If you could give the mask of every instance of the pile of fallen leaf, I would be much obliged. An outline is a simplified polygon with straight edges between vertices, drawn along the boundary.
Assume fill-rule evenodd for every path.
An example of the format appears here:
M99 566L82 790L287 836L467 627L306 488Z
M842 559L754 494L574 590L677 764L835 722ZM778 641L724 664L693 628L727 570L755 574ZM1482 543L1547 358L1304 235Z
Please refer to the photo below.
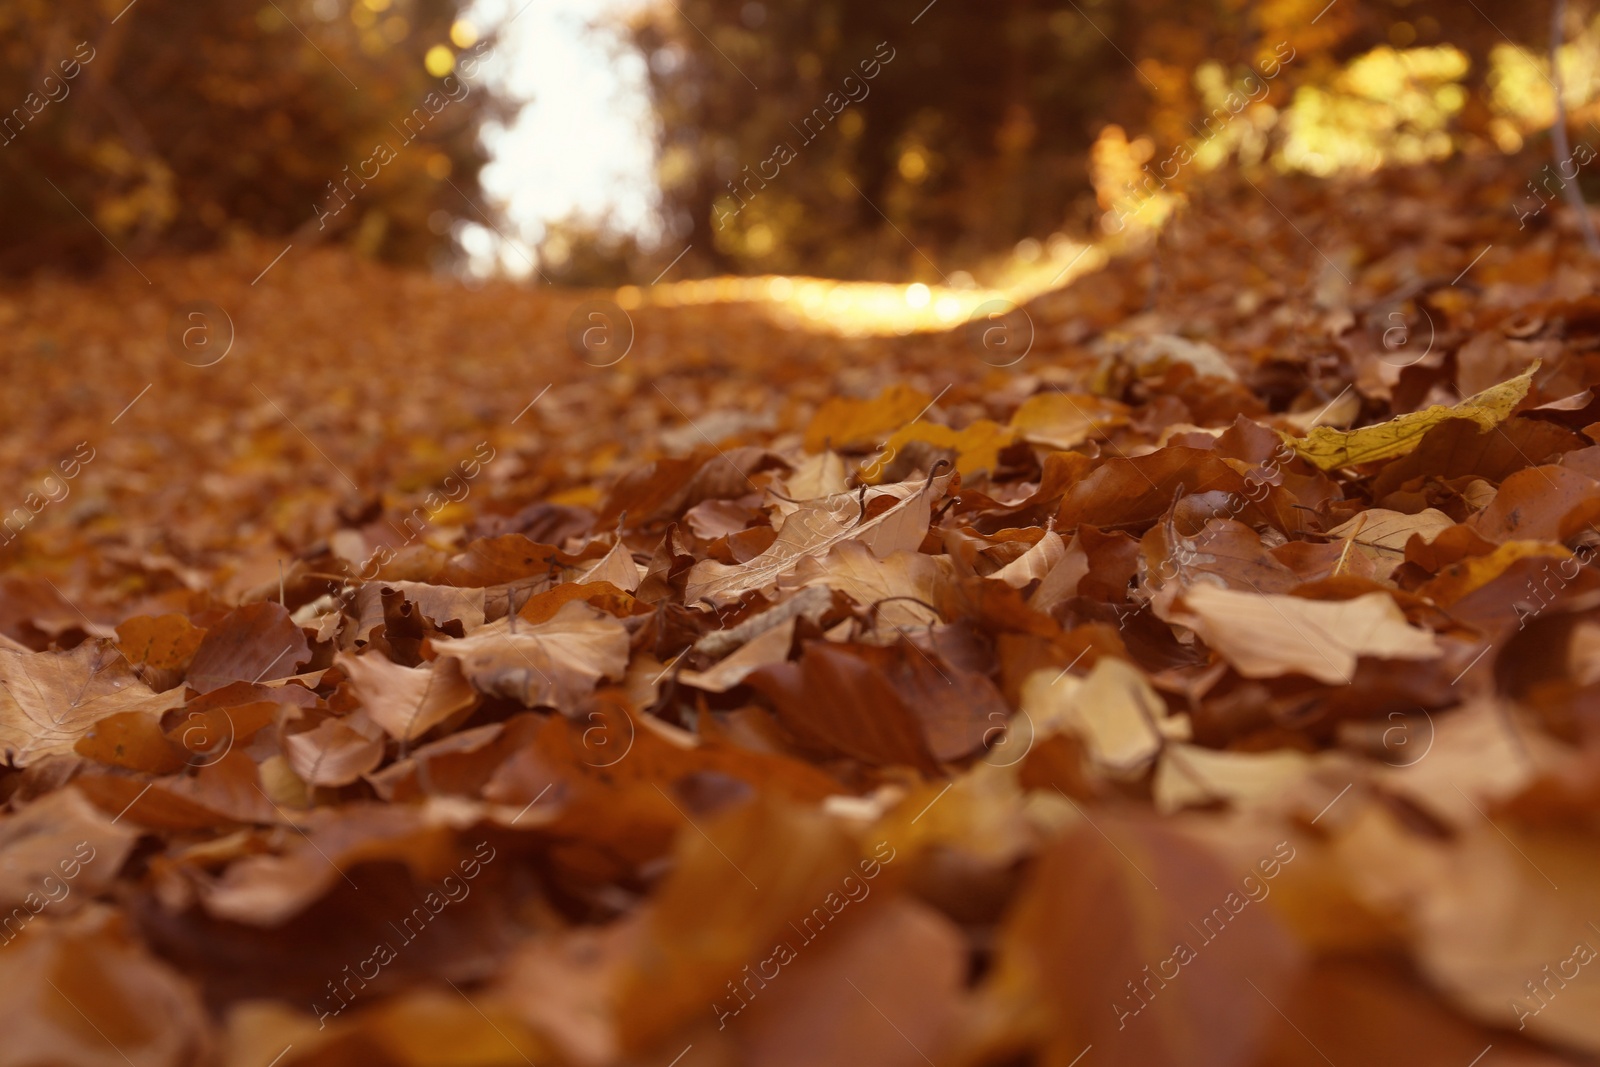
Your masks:
M848 341L787 331L752 304L631 311L632 349L610 365L568 342L602 295L461 287L322 252L293 252L251 284L276 249L252 246L78 283L43 277L4 295L0 532L0 1064L273 1065L1185 1065L1593 1063L1600 1048L1600 622L1600 297L1568 216L1519 232L1509 203L1541 161L1523 157L1380 175L1345 187L1220 178L1153 244L1018 312L941 336ZM228 316L226 357L195 360L184 309L202 299Z

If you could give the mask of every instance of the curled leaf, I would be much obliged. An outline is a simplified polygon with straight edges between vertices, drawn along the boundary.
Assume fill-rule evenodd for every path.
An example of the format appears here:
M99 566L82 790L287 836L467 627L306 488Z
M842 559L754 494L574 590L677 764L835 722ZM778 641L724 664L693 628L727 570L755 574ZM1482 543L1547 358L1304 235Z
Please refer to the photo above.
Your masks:
M1527 395L1540 364L1536 360L1523 374L1487 389L1454 405L1434 405L1422 411L1408 413L1377 425L1347 431L1318 426L1302 439L1284 434L1284 440L1301 456L1324 471L1402 456L1417 448L1429 430L1449 419L1468 419L1486 431L1504 422Z

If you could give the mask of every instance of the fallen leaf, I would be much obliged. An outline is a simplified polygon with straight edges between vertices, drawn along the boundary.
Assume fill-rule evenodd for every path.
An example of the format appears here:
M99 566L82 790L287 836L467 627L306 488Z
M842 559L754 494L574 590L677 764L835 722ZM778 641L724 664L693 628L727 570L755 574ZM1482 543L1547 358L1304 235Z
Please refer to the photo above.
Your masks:
M1159 370L1173 364L1183 364L1194 368L1199 375L1237 381L1238 375L1223 352L1214 345L1203 341L1195 341L1172 333L1126 334L1118 332L1109 334L1097 342L1097 348L1105 354L1107 363L1124 362L1138 369Z
M881 559L860 541L845 541L838 544L824 557L809 556L799 561L792 575L780 580L780 587L837 589L863 608L872 609L878 622L891 627L922 627L942 620L933 608L949 570L942 558L911 551L897 551Z
M1034 546L990 576L1001 581L1014 588L1022 588L1037 580L1042 579L1065 558L1067 551L1065 542L1059 534L1050 529Z
M1051 391L1037 394L1024 401L1011 418L1009 425L1016 434L1028 442L1062 450L1072 449L1097 436L1127 423L1127 410L1125 406L1092 394L1070 394Z
M1290 750L1269 752L1226 752L1184 744L1172 744L1164 751L1152 785L1152 793L1158 813L1170 814L1188 807L1226 801L1237 805L1272 804L1280 801L1289 787L1305 778L1312 768L1312 759L1303 753Z
M695 651L713 657L724 656L750 642L770 630L794 620L804 619L819 627L823 618L832 608L834 598L826 586L808 586L799 590L768 609L745 619L734 626L713 630L698 638L693 645Z
M384 730L367 714L358 712L349 716L326 718L311 730L289 735L284 740L284 754L296 774L309 785L331 787L348 785L377 767L384 755Z
M66 921L41 916L17 943L0 952L0 984L9 994L0 1000L0 1026L6 1034L6 1059L18 1064L68 1063L85 1067L125 1067L131 1061L143 1067L185 1067L196 1062L207 1047L207 1018L199 996L189 981L143 946L125 917L99 905Z
M1082 738L1095 762L1108 770L1121 773L1137 772L1149 764L1161 749L1162 735L1157 725L1167 717L1164 703L1141 672L1117 657L1100 657L1084 679L1060 671L1043 670L1030 675L1023 687L1021 708L1038 737L1064 729Z
M426 809L366 803L303 814L291 824L299 830L285 836L283 854L253 854L231 864L219 879L205 885L199 897L206 910L216 918L266 929L283 925L341 883L360 891L358 864L404 863L420 880L439 879L454 869L458 855L471 849L457 848L454 831L438 816L430 817Z
M843 397L832 397L820 407L805 431L804 448L814 454L826 450L849 450L865 446L878 447L893 433L927 408L934 398L908 387L895 384L874 399L866 400Z
M1561 466L1543 466L1525 469L1510 475L1501 485L1493 500L1467 523L1479 534L1491 541L1525 540L1564 541L1600 520L1600 482L1577 471Z
M519 618L535 623L543 623L554 617L563 605L575 600L580 600L613 615L637 614L648 609L627 592L608 582L569 582L530 597L516 610Z
M785 726L810 742L874 764L902 763L932 772L937 770L936 759L954 759L976 751L991 728L1002 725L1009 716L1005 703L985 677L936 658L904 639L891 647L807 642L798 662L767 665L748 675L746 683L773 701Z
M1489 430L1468 419L1450 418L1427 430L1415 450L1385 465L1372 482L1372 496L1379 503L1408 484L1425 478L1440 481L1473 476L1498 484L1522 468L1553 461L1553 457L1584 445L1584 439L1560 426L1516 416Z
M485 590L407 581L382 582L379 588L390 589L400 593L408 603L415 605L422 615L436 625L441 625L454 621L460 622L465 633L471 633L485 622ZM363 586L363 592L372 586Z
M559 573L566 562L557 548L536 542L521 534L512 533L472 541L463 552L453 557L435 580L444 585L471 588L486 588Z
M373 722L398 741L407 742L414 740L445 720L477 703L477 696L463 671L463 664L455 658L443 657L435 663L415 668L402 667L377 654L357 655L341 652L334 661L348 676L354 694Z
M0 750L14 766L24 767L48 756L71 754L77 742L100 720L128 711L158 719L162 712L182 703L182 691L155 693L136 677L120 653L91 640L68 652L49 652L22 654L0 652Z
M548 1037L570 1061L583 1067L598 1067L615 1061L619 1055L614 990L646 927L640 915L599 928L581 926L525 943L517 948L501 974L501 993L526 1023Z
M1188 626L1242 675L1251 678L1269 678L1297 672L1329 684L1349 684L1360 657L1413 660L1435 658L1441 653L1432 633L1410 625L1389 594L1374 591L1347 601L1316 601L1290 596L1230 590L1200 583L1186 590L1174 619Z
M486 625L467 638L434 641L440 659L459 660L461 672L480 693L513 699L529 707L544 705L574 712L602 679L619 679L626 669L629 645L628 631L618 619L576 600L564 605L545 623L526 623L507 617Z
M98 721L75 743L74 750L78 755L105 764L153 774L170 774L182 768L187 761L185 749L172 741L162 729L160 718L144 712L134 711L116 713Z
M261 768L243 752L231 748L195 769L148 780L113 773L85 774L76 780L80 789L100 807L122 821L157 830L203 831L235 828L239 824L276 824L284 817L261 787Z
M793 641L796 619L792 617L764 632L715 665L703 671L689 670L679 671L678 682L709 692L723 693L742 683L746 677L761 667L786 661Z
M1413 535L1421 536L1424 542L1429 542L1441 531L1456 524L1449 516L1435 509L1427 509L1414 515L1378 508L1371 508L1326 532L1330 538L1345 539L1360 548L1376 565L1375 577L1386 579L1405 559L1405 547Z
M1257 870L1226 871L1206 851L1160 827L1101 816L1094 827L1080 824L1043 853L1001 931L996 962L985 984L986 1008L1009 1024L998 1049L1032 1049L1042 1062L1067 1064L1088 1047L1112 1049L1129 1064L1219 1067L1250 1062L1277 1016L1271 1005L1294 979L1299 954L1270 908L1252 904L1242 880ZM1263 841L1262 855L1272 860L1273 844Z
M206 634L207 630L195 626L183 615L167 614L159 617L141 616L126 620L117 626L117 646L134 666L147 666L160 670L180 670L187 667Z
M1299 455L1325 471L1401 456L1417 448L1428 431L1449 419L1468 419L1482 430L1489 430L1507 419L1527 395L1540 364L1536 360L1523 374L1491 387L1452 406L1434 405L1424 410L1401 415L1385 423L1347 431L1318 426L1301 439L1285 434L1284 439Z
M825 904L834 893L833 910L842 908L845 876L858 876L856 844L836 822L817 812L803 811L772 800L746 804L701 824L703 834L684 824L671 873L655 895L639 949L615 988L616 1008L624 1050L642 1050L692 1019L715 1024L718 1004L739 1005L728 988L733 977L742 977L742 968L770 957L779 939L800 940L799 924L811 919L812 937L825 930L834 913ZM821 921L812 917L816 908L824 908Z
M819 556L845 541L859 541L881 559L897 551L915 551L927 530L933 501L942 497L953 475L946 474L922 480L875 487L861 494L841 494L807 502L785 519L774 545L744 565L730 566L707 560L696 564L691 570L685 596L690 604L705 600L722 605L750 591L765 588L798 565L803 558ZM893 503L868 517L864 510L869 496L880 508L886 498Z
M769 1067L804 1067L821 1062L836 1067L915 1067L945 1061L965 1005L964 977L966 949L961 931L951 920L929 906L902 897L887 901L860 922L848 923L831 935L778 934L777 943L792 948L798 958L779 972L780 978L727 1021L744 1062ZM871 893L872 885L857 874L844 890ZM764 959L772 959L776 943Z
M576 580L581 583L607 583L614 587L631 594L638 589L643 573L620 538L603 557L581 573Z
M1407 969L1390 961L1370 959L1333 959L1316 962L1295 986L1289 998L1276 1004L1283 1014L1272 1025L1266 1051L1259 1063L1308 1066L1355 1063L1368 1067L1405 1067L1424 1062L1458 1062L1467 1064L1493 1047L1493 1055L1519 1067L1569 1067L1571 1060L1542 1050L1522 1034L1513 1034L1459 1016L1433 989L1419 988Z
M269 602L258 602L235 609L207 631L191 661L187 679L190 686L203 694L235 681L257 682L291 676L299 665L309 661L310 650L304 634L281 605Z
M1418 592L1447 608L1497 578L1519 560L1546 556L1555 564L1566 566L1560 562L1571 558L1571 553L1559 544L1543 541L1510 540L1499 544L1490 554L1469 556L1441 570L1437 576L1419 588Z
M926 445L936 452L945 452L953 455L956 469L964 479L997 468L999 452L1013 442L1013 436L1010 430L989 420L977 420L958 431L946 426L925 421L918 421L897 431L884 446L885 456L895 456L913 450L912 445ZM863 478L873 485L881 480L889 464L885 459L868 466Z
M0 939L9 944L37 914L58 916L77 909L114 885L122 866L139 835L135 828L118 824L93 805L77 789L67 788L53 793L0 820L0 910L7 913L0 923Z
M1245 498L1246 487L1245 476L1213 452L1173 446L1140 457L1107 459L1068 490L1057 516L1057 528L1067 530L1086 524L1104 528L1118 526L1141 526L1155 521L1170 511L1180 488L1187 495L1207 493L1236 494L1243 503L1235 517L1251 518L1263 515L1262 505Z

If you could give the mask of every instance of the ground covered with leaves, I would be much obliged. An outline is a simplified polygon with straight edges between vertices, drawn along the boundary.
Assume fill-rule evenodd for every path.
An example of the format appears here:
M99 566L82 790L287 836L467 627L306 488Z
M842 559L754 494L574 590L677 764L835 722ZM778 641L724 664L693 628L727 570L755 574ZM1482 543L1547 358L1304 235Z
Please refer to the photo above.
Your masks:
M947 335L847 340L786 329L752 305L617 309L602 295L456 286L298 248L252 283L275 248L144 265L87 283L40 279L0 297L4 576L0 580L0 1064L901 1065L1590 1063L1600 1051L1600 687L1600 398L1600 272L1558 209L1520 230L1510 202L1542 160L1471 161L1338 187L1220 178L1154 243L1019 311Z

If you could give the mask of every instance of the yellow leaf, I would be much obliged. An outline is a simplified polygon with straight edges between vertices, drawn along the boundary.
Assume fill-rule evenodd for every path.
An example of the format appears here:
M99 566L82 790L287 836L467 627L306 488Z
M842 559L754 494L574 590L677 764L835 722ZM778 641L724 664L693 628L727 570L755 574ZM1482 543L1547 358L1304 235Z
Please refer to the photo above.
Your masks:
M1560 544L1526 540L1511 540L1498 545L1493 552L1485 556L1467 557L1441 571L1438 576L1424 586L1425 594L1442 605L1447 606L1496 579L1518 560L1531 557L1546 556L1558 561L1572 558L1573 554Z
M550 494L548 499L550 503L569 506L595 508L604 503L606 493L599 486L578 486Z
M863 480L873 485L882 479L893 458L911 442L923 442L956 452L956 469L964 477L970 477L980 471L993 471L998 464L998 453L1015 439L1011 430L989 420L979 420L959 431L935 423L917 422L905 427L893 435L880 456L863 470Z
M1302 456L1322 470L1327 470L1396 457L1413 451L1428 430L1448 419L1457 418L1469 419L1486 431L1504 421L1527 394L1540 363L1536 360L1523 374L1485 390L1453 406L1435 405L1422 411L1405 414L1381 424L1348 431L1319 426L1303 439L1284 434L1284 440Z
M903 385L895 385L871 400L837 397L824 402L805 431L804 446L809 453L820 453L826 448L845 450L864 446L877 447L886 437L918 416L934 399L919 391Z
M1010 421L1010 428L1028 442L1064 450L1071 449L1102 432L1127 423L1126 408L1121 404L1093 395L1050 392L1032 396L1022 403Z

